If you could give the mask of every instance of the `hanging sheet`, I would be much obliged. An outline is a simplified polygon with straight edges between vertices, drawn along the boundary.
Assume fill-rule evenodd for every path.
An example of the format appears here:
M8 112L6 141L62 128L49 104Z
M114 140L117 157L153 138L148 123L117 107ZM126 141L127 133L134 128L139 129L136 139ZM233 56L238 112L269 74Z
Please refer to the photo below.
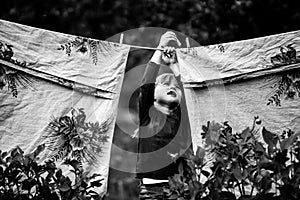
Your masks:
M71 176L72 160L83 167L84 177L95 175L91 181L102 179L101 183L94 187L99 194L105 194L107 187L107 181L112 140L119 96L129 49L129 45L123 45L53 32L21 25L0 20L0 150L9 152L13 148L17 146L25 152L23 153L29 155L35 151L39 158L38 162L42 163L50 160L56 163L66 175Z
M300 31L283 34L223 44L183 49L178 49L177 54L181 72L182 80L184 83L189 115L192 131L194 146L202 146L205 139L201 137L202 130L202 126L206 126L208 121L222 123L226 121L233 128L234 132L240 132L247 127L254 128L260 131L263 127L278 134L285 130L291 129L293 131L300 129L300 53L298 52L300 47Z

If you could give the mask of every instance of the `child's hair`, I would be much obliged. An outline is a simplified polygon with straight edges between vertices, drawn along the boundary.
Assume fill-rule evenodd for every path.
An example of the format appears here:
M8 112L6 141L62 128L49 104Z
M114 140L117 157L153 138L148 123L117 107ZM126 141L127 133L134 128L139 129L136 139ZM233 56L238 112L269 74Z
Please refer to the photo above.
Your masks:
M154 106L159 110L167 115L172 113L179 105L181 100L181 94L178 96L180 96L178 100L180 102L170 102L167 104L162 104L159 100L158 102L155 96L154 102ZM176 88L179 88L181 92L182 92L176 79L174 74L172 73L163 73L157 77L155 85L160 84L164 85L168 85L172 82L174 83Z
M156 83L154 84L158 84L158 83L162 84L166 82L170 82L171 79L175 79L176 81L175 75L172 73L164 73L160 75L156 78Z

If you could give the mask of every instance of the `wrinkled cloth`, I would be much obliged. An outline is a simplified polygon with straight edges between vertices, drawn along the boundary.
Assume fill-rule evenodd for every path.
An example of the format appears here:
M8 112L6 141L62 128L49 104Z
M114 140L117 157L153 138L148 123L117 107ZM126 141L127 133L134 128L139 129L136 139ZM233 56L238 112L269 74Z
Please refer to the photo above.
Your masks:
M89 175L102 174L99 178L103 179L102 186L96 189L99 194L105 194L107 187L110 153L120 91L129 49L129 45L123 45L53 32L0 20L0 150L9 151L18 145L26 154L33 152L39 146L44 145L44 149L38 155L40 164L50 159L62 167L67 174L71 169L62 164L67 159L81 159L83 170Z
M182 81L184 84L193 141L194 147L200 146L204 146L205 138L201 138L202 126L206 126L208 121L213 121L221 123L228 121L228 124L233 128L233 132L241 132L247 127L254 128L260 131L263 127L279 135L284 130L290 129L293 131L299 130L300 126L300 78L300 57L299 53L300 43L300 31L296 31L282 34L242 41L206 46L182 49L178 49L177 54L180 67ZM254 117L259 116L259 123L254 123Z

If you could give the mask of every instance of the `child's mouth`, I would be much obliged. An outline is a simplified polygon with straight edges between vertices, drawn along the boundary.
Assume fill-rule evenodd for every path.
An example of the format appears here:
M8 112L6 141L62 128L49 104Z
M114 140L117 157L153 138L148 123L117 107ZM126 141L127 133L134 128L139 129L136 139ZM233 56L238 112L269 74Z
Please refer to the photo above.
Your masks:
M166 93L168 94L166 95L169 95L173 97L177 97L177 96L176 92L172 91L170 91Z

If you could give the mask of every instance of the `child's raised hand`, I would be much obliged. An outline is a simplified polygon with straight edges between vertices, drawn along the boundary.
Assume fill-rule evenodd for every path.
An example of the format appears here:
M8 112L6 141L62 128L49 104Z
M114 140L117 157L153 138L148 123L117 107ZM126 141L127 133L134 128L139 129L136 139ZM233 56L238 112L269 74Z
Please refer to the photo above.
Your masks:
M174 47L180 47L181 45L181 44L177 37L175 33L170 31L168 31L162 35L160 39L159 46L157 47L162 48L169 46Z
M163 63L164 64L169 65L177 62L175 48L176 48L182 45L181 44L177 37L175 33L170 31L168 31L162 35L159 43L158 48L163 50L157 50L154 54L151 59L152 62L159 64L161 64L161 60Z
M162 59L165 65L166 63L167 65L175 63L177 61L176 58L176 54L175 47L171 47L167 46L168 47L164 47L162 57Z

